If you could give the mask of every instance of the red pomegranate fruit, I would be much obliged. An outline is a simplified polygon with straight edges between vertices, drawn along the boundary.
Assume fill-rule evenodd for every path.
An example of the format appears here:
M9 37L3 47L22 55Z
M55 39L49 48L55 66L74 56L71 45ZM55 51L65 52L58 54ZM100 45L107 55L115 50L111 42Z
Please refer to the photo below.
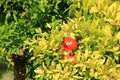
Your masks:
M67 51L70 52L71 52L76 49L77 45L78 44L76 40L70 37L67 37L66 39L65 37L62 45L62 49Z
M72 62L72 64L76 64L78 61L77 57L74 55L67 55L64 57L68 60L72 60L70 59L74 60Z

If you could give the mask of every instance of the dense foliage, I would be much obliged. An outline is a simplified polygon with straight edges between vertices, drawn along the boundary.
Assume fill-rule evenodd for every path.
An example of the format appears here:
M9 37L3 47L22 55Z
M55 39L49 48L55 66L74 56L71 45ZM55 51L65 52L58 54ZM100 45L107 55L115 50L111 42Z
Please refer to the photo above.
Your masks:
M120 75L118 75L120 71L120 2L113 0L68 0L33 0L25 1L16 0L14 1L10 0L8 1L0 1L0 12L1 10L0 17L2 18L0 21L3 23L0 23L0 45L1 55L0 59L3 59L10 54L15 52L19 53L19 49L23 48L26 50L25 55L27 59L27 63L26 65L28 74L30 78L37 80L78 80L112 80L110 79L116 80L120 80ZM68 51L62 49L62 45L66 37L70 37L76 40L78 44L76 48L72 51L72 55L68 56Z
M24 41L28 38L32 38L35 33L35 28L40 27L42 30L47 32L48 30L46 26L45 28L46 23L52 22L52 21L56 20L56 22L61 23L61 22L66 20L67 16L67 9L69 5L66 5L66 1L60 0L40 0L42 1L36 0L23 0L25 1L17 0L10 0L4 1L6 0L1 0L0 3L0 36L0 52L1 50L0 59L3 61L9 60L8 56L14 53L20 54L20 49L25 49L24 45ZM27 54L26 57L29 57ZM26 51L25 53L27 53ZM62 6L64 7L61 7Z

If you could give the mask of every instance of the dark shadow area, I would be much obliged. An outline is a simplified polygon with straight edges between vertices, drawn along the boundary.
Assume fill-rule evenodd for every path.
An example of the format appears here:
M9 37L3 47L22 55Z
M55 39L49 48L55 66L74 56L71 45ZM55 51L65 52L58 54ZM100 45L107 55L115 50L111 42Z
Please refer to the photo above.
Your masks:
M6 72L8 67L6 66L8 65L2 62L0 62L0 78L2 78L2 74Z
M8 63L6 62L7 63L0 61L0 80L13 80L13 75L14 77L13 72L14 72L13 69L14 69L13 65L9 65L9 66L8 68Z

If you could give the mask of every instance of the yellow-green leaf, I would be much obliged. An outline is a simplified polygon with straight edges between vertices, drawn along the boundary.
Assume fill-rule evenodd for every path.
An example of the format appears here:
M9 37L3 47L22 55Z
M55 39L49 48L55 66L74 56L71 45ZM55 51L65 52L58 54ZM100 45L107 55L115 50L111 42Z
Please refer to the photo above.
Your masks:
M44 74L44 71L38 68L34 70L34 72L42 75Z
M93 6L90 10L90 13L97 13L98 12L98 8L94 6L94 8Z
M120 40L120 32L118 32L115 37L115 40Z
M111 27L112 26L106 25L104 28L104 32L107 37L111 37L112 36Z
M37 28L39 29L36 29L36 33L42 34L42 32L41 28Z
M34 56L29 59L32 60L33 60L37 57Z

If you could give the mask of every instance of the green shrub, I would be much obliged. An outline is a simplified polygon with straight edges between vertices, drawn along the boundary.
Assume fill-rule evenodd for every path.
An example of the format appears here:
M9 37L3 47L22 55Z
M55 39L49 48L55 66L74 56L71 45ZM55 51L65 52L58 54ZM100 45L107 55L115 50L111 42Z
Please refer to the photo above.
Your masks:
M63 21L65 21L67 17L67 9L69 5L67 5L66 1L60 0L26 0L23 1L19 0L6 0L8 1L1 0L0 3L0 36L0 60L6 62L6 58L8 62L9 60L9 56L14 53L20 54L20 49L25 49L24 45L24 41L28 38L32 38L35 33L35 28L36 28L40 27L42 30L47 32L50 29L45 27L46 23L49 23L56 20L56 22L59 22L55 25L57 25ZM29 55L25 55L27 59L28 57L29 59ZM28 51L24 52L27 53L27 52ZM62 8L61 6L62 3Z
M112 3L111 0L96 0L92 1L88 0L69 0L71 1L67 1L69 5L70 3L68 15L70 16L66 23L64 21L62 24L58 24L57 19L50 23L46 23L46 27L50 28L48 32L44 32L41 28L37 28L36 30L36 34L34 35L32 39L29 39L25 41L26 46L29 50L33 56L30 58L29 63L33 63L32 64L29 69L29 71L34 73L31 73L32 78L36 79L37 80L85 80L109 80L113 79L114 80L118 80L120 79L120 75L118 75L120 71L120 19L119 14L120 6L119 2L116 2ZM63 40L66 37L70 37L74 38L78 41L79 45L78 44L77 49L73 51L73 54L77 56L78 62L75 64L70 63L73 61L69 60L65 60L65 54L66 56L68 52L65 51L61 48Z

